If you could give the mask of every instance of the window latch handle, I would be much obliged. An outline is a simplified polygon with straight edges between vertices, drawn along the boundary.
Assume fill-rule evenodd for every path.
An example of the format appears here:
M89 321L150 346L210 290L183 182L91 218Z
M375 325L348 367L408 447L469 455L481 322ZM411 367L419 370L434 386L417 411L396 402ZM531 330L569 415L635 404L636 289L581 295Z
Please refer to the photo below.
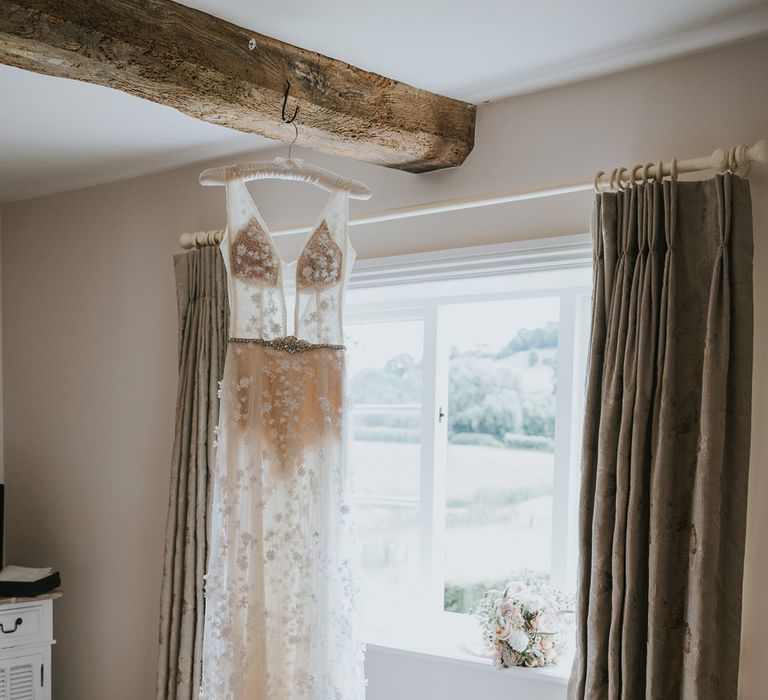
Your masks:
M440 406L438 410L438 422L441 423L443 418L447 415L446 414L443 410L442 406Z

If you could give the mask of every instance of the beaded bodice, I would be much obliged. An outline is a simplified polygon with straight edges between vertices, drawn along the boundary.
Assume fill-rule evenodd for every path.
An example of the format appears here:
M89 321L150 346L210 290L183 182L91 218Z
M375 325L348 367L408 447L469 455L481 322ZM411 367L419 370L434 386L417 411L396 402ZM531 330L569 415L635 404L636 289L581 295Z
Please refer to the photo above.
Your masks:
M316 225L307 239L296 261L287 264L281 259L268 228L246 188L243 178L233 174L227 182L227 231L220 246L228 272L230 311L230 339L272 341L293 337L301 342L295 347L303 348L308 344L339 345L343 343L342 315L344 290L355 254L347 236L348 194L342 190L331 195ZM288 328L288 307L292 301L293 328Z

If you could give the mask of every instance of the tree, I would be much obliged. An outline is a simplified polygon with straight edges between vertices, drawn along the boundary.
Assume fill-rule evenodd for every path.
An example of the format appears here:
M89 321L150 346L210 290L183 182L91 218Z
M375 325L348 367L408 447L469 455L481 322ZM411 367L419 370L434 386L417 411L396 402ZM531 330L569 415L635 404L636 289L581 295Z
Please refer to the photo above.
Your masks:
M384 372L396 377L401 378L416 368L417 364L412 356L408 354L401 354L390 359L385 363Z
M558 344L558 322L548 322L545 326L533 329L521 329L513 339L503 348L496 354L499 359L525 350L549 348L556 348Z
M411 403L417 403L421 401L422 383L421 367L411 355L402 354L387 361L384 368L365 368L355 373L351 379L351 397L353 403L382 404Z
M519 397L520 379L517 372L508 367L503 367L491 358L455 358L451 364L449 394L448 429L453 432L464 432L487 433L500 439L508 432L519 432L522 428L522 410Z
M555 419L555 415L554 394L549 394L538 398L528 398L522 402L523 428L524 434L533 436L554 437Z

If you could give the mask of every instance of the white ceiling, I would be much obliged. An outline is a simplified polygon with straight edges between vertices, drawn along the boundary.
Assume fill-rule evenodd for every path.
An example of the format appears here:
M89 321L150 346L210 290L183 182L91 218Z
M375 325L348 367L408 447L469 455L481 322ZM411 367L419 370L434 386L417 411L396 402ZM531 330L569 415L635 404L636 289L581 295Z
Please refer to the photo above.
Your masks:
M525 0L391 0L375 3L346 0L226 0L187 0L186 4L235 23L425 89L474 102L498 99L601 75L768 33L768 4L763 0L650 0L632 3L607 3L603 0ZM269 145L268 141L197 121L170 109L106 88L42 76L0 65L0 201L13 200L120 179Z

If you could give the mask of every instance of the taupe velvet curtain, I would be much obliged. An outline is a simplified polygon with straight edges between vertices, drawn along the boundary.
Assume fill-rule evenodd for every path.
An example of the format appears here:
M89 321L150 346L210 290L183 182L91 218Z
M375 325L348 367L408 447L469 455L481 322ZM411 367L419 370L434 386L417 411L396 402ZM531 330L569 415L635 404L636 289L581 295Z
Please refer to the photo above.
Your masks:
M571 699L728 700L736 697L740 638L741 598L750 435L752 348L752 238L750 193L747 181L728 174L704 182L650 183L624 192L597 195L593 217L595 261L591 352L587 391L580 512L577 656L569 690Z
M218 383L222 374L227 341L228 315L226 279L222 258L218 247L208 247L176 256L174 260L179 318L179 371L175 433L165 545L165 561L161 595L160 650L157 677L157 700L196 700L199 694L204 611L203 586L208 550L207 517L210 472L213 466L215 431L218 418Z

